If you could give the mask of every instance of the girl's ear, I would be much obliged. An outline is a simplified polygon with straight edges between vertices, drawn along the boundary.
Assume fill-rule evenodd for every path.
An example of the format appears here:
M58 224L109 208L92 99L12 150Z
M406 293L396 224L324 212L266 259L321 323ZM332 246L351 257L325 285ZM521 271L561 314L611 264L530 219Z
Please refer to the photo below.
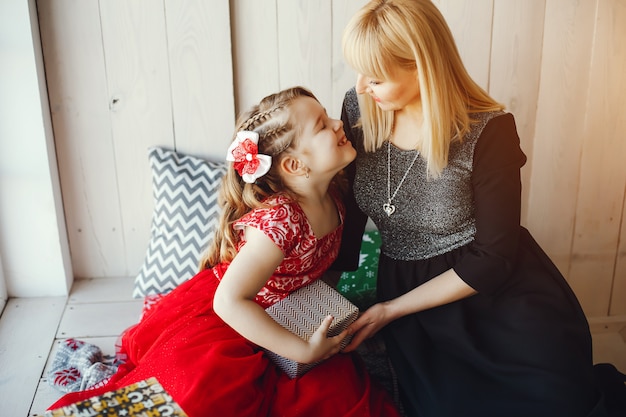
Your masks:
M302 174L306 168L304 164L300 160L295 158L292 156L287 155L282 159L280 164L281 168L286 174L293 175L302 175Z

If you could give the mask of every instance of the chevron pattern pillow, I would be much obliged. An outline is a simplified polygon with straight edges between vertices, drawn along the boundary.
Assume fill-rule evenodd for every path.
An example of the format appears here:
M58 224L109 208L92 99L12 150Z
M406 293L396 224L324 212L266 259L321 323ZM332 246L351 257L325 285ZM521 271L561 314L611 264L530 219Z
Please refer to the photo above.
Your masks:
M167 293L197 273L200 256L205 249L219 221L219 211L217 203L217 192L222 177L226 170L225 162L212 162L158 147L151 147L148 153L152 174L153 195L155 202L151 227L151 236L143 265L135 280L133 297L138 298Z

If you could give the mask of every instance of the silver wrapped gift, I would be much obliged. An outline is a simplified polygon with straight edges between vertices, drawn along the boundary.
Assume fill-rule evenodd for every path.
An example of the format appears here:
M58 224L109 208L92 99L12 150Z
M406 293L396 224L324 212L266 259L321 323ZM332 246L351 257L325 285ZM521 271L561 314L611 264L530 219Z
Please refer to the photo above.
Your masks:
M320 279L319 279L295 291L285 298L266 309L267 313L276 321L284 327L305 340L309 339L320 325L325 317L332 315L334 319L328 332L329 337L338 335L357 319L359 312L358 308L336 290ZM321 362L306 364L300 363L283 357L273 352L265 350L269 357L291 378L299 377ZM343 341L342 348L348 344L352 337L348 336Z

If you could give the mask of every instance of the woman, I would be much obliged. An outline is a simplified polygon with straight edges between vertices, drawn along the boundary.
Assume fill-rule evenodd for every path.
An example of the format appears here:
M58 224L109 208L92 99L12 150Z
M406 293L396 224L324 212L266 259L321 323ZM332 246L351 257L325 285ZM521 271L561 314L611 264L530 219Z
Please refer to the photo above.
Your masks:
M527 159L520 149L514 118L471 79L463 65L448 26L437 8L428 0L372 0L357 13L345 28L343 46L345 58L358 74L356 86L345 95L342 117L349 139L357 149L353 186L355 199L344 232L344 247L338 263L347 262L357 246L368 215L380 231L382 242L378 278L378 302L361 315L350 329L355 335L346 352L381 330L398 378L404 408L409 416L445 417L586 416L601 412L594 386L590 334L585 315L565 279L520 222L520 169Z

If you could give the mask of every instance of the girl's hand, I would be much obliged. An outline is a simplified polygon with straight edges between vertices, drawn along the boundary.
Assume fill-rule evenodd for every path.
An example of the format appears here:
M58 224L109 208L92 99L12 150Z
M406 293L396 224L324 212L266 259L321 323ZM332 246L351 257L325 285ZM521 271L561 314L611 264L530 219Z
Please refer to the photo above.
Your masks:
M349 345L344 348L342 352L349 352L354 351L364 340L373 336L382 328L389 323L392 319L389 315L386 307L386 303L379 303L372 306L359 316L357 320L349 326L347 330L353 337Z
M342 342L349 334L347 329L335 336L331 337L327 337L328 332L334 318L329 315L324 320L308 341L307 345L309 349L307 356L310 359L305 359L304 363L313 363L318 361L327 359L340 352Z

